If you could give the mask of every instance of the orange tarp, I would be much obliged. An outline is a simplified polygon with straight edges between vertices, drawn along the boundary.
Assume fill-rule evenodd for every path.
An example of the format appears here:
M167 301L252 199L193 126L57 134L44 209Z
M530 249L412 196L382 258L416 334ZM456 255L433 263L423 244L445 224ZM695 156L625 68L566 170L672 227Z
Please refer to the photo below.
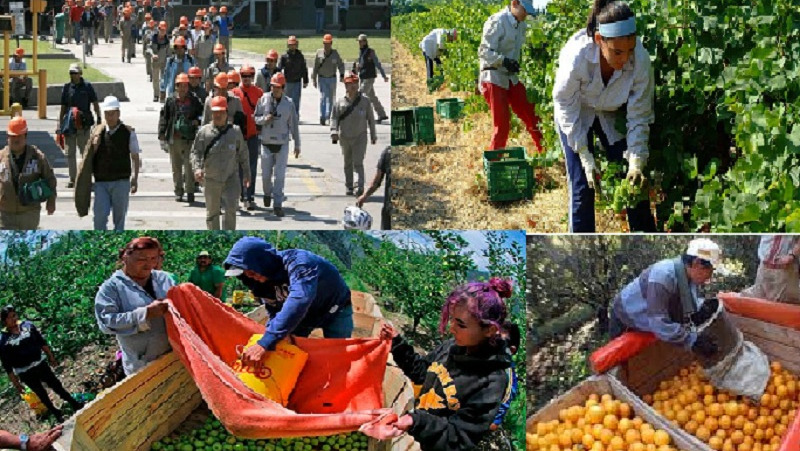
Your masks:
M604 373L616 366L626 361L637 354L642 350L656 341L655 335L649 332L632 331L626 332L595 351L591 354L590 359L591 366L594 372L598 374Z
M248 318L191 284L183 284L169 290L168 297L171 301L170 314L166 315L167 331L171 345L193 378L208 406L229 432L239 437L256 439L263 438L327 435L355 431L363 424L377 420L390 410L382 407L382 385L391 341L375 339L325 339L295 338L295 344L310 355L286 408L252 391L238 377L230 366L236 359L236 345L245 344L252 334L263 333L264 326Z
M742 316L782 326L800 330L800 306L796 305L770 301L763 299L744 297L734 292L719 292L718 297L723 303L727 311Z

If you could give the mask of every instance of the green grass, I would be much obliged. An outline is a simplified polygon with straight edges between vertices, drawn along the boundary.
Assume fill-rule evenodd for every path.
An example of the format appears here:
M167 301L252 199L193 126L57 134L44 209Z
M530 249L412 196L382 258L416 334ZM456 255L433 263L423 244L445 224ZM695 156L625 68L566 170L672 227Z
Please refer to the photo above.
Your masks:
M68 71L70 64L80 61L76 59L49 59L45 60L39 60L39 69L43 69L47 71L47 85L68 83L69 79ZM93 82L113 81L113 79L104 73L99 71L91 66L83 67L83 75L84 79ZM33 76L33 86L38 86L38 76Z
M62 53L61 50L52 48L52 42L38 41L38 54L53 53ZM26 56L26 61L30 65L29 57L26 55L32 55L33 47L33 41L29 39L27 40L20 39L19 46L25 50ZM9 43L9 48L12 53L17 47L16 39L11 39Z
M232 49L254 52L264 56L269 49L274 49L281 54L285 53L287 47L286 42L286 37L260 37L256 38L244 37L233 37ZM358 58L358 43L356 39L357 35L344 37L334 36L333 46L348 64ZM391 46L388 34L377 36L369 36L369 46L375 50L382 65L390 64L391 60ZM318 48L322 48L322 35L311 35L309 36L298 36L299 48L306 57L313 56ZM257 62L259 63L263 61L263 56Z

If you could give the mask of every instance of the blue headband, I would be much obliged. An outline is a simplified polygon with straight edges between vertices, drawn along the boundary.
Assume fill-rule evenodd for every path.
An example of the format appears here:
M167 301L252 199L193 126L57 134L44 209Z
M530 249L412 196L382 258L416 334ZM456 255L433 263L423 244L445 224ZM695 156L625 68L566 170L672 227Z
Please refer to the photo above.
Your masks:
M631 17L625 20L609 23L599 25L598 31L603 37L610 38L622 37L632 35L636 33L636 28L635 17Z

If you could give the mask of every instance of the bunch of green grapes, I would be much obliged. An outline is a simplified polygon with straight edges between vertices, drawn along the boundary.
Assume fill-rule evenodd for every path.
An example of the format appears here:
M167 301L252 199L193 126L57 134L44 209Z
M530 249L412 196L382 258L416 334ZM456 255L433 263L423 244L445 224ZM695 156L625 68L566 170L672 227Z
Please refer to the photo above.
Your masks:
M645 201L649 199L649 185L646 180L643 186L637 184L631 185L627 180L622 180L615 188L613 196L612 207L616 214L620 214L625 208L637 205L640 201Z
M204 425L184 434L177 436L168 436L154 443L150 449L154 451L327 451L368 450L368 437L360 433L340 434L329 436L321 436L255 440L236 437L228 433L216 418L210 416Z

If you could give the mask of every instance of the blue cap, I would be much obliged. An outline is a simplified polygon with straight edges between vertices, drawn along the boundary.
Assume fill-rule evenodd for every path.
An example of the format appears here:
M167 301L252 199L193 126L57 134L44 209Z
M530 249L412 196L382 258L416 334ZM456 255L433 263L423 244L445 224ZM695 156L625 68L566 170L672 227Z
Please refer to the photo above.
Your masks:
M536 10L533 5L532 0L520 0L520 2L523 6L526 11L529 15L532 15L536 14Z

